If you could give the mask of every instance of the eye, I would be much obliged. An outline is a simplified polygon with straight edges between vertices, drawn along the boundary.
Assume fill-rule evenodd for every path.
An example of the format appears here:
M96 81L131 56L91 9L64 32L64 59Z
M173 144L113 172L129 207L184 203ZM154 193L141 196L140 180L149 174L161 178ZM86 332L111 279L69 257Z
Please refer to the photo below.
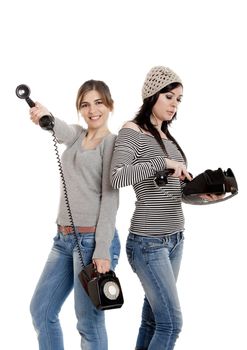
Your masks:
M97 105L99 105L103 103L102 100L98 100L94 103Z
M171 100L173 96L170 94L166 94L166 98L170 100Z
M183 102L182 101L182 98L178 98L177 101L179 103Z
M88 106L87 105L86 103L81 103L80 109L81 108L82 109Z

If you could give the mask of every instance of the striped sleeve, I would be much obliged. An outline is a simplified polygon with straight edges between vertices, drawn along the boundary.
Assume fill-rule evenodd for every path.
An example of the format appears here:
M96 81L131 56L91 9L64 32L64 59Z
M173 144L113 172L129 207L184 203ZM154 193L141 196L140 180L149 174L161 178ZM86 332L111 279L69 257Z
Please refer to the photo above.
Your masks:
M166 168L165 156L158 156L151 159L147 161L140 162L140 159L137 163L137 159L142 148L142 145L140 145L140 137L141 133L130 128L122 128L116 140L115 147L112 160L111 169L111 179L113 188L118 188L135 184L140 182L150 177L155 175L156 171L162 170Z

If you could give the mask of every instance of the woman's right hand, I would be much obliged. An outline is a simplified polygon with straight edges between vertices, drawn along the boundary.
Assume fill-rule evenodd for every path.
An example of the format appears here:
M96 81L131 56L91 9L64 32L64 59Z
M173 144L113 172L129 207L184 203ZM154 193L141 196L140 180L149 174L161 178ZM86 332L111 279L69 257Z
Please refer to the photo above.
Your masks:
M34 107L30 108L30 112L29 110L31 120L36 124L38 125L39 123L40 118L44 116L45 115L51 115L51 114L47 108L38 102L36 102Z
M167 169L173 169L174 171L174 172L171 176L177 177L181 180L185 180L186 177L190 182L192 179L192 178L190 174L187 170L185 165L181 162L179 162L166 158L166 161Z
M95 258L97 259L93 259L93 261L94 265L99 273L103 273L103 274L107 272L109 272L110 268L110 260L106 259L101 259Z

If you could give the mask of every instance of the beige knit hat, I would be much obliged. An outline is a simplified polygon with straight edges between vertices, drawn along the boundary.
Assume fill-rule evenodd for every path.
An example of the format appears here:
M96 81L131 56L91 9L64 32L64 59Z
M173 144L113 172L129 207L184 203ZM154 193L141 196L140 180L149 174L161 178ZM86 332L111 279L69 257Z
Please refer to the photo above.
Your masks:
M168 85L172 83L178 83L182 84L182 82L178 75L169 68L168 67L160 66L156 66L151 69L147 75L143 85L142 92L142 96L143 100L153 95Z

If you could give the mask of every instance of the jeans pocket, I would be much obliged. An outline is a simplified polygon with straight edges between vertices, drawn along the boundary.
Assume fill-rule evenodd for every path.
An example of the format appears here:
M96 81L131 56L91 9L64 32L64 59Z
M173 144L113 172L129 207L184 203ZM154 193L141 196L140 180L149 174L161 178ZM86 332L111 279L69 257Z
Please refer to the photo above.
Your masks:
M162 249L168 245L168 242L163 238L146 238L143 242L143 252L151 252L156 251L160 249Z
M93 254L95 247L95 238L93 234L86 235L88 236L83 235L80 240L80 247L82 254L84 264L86 265L90 263L91 263Z
M59 232L54 236L53 241L53 247L56 248L65 248L66 246L65 241L62 235Z
M95 247L95 238L93 234L92 236L88 236L84 237L86 236L81 237L80 242L80 246L83 250L84 249L88 250L96 248Z
M60 239L60 234L59 233L55 233L57 234L53 237L53 241L56 242Z
M183 250L184 242L184 235L181 231L177 236L177 239L174 245L171 250L171 253L176 252L182 251Z

